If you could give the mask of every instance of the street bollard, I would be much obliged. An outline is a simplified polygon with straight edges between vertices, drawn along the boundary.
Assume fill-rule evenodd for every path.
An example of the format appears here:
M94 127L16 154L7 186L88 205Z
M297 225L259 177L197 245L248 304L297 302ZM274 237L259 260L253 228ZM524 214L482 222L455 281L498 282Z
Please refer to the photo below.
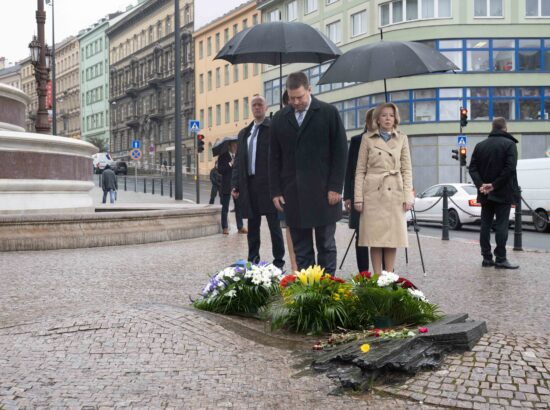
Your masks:
M162 197L164 194L164 181L161 177L160 184L160 192L162 193L160 193Z
M102 187L102 174L99 174L99 178L98 179L99 183L99 187Z
M170 178L169 193L170 198L172 198L173 192L172 181Z
M155 180L156 179L152 178L152 195L156 194L155 193Z
M143 193L147 193L146 186L146 179L144 176L143 181Z
M514 231L514 245L513 250L518 251L523 251L522 244L522 217L521 212L522 214L521 197L521 188L518 188L518 197L520 198L517 202L515 210Z
M443 187L443 217L442 236L442 240L449 240L449 221L448 206L448 202L447 187Z
M137 192L137 176L134 180L134 192L138 193Z
M127 178L128 177L124 176L124 191L127 191Z

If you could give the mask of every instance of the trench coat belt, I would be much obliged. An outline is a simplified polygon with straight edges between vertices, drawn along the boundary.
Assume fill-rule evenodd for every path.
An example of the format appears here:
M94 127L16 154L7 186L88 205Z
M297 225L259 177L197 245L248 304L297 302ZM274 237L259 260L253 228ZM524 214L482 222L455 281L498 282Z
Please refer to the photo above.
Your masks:
M389 170L382 173L380 173L380 182L378 188L380 189L382 186L385 178L389 176L396 175L400 173L400 170Z

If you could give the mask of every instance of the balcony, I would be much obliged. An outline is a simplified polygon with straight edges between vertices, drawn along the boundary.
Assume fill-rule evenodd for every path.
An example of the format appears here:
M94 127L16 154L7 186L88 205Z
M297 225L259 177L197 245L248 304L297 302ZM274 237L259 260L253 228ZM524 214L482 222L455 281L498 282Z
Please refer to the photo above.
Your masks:
M156 108L152 108L149 113L149 118L152 120L159 122L165 117L164 110L163 108L158 108L154 107Z
M161 73L155 73L153 76L148 79L148 85L154 87L158 87L162 81L163 80L160 74Z
M138 128L140 124L139 118L135 115L131 115L127 118L126 125L129 127L134 128Z
M128 88L126 90L126 95L127 95L133 98L137 96L139 90L136 83L132 82L128 84Z

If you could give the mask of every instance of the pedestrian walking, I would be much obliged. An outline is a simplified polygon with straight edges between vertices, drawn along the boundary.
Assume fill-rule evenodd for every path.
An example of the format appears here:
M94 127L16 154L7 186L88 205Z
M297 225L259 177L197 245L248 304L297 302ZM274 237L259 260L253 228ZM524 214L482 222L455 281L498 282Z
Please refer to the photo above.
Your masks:
M232 176L232 197L239 201L242 217L248 220L248 260L255 263L260 262L260 232L262 216L266 218L271 236L273 260L273 264L281 269L284 265L284 242L281 227L277 215L277 211L270 197L268 166L270 131L270 120L266 117L267 105L264 97L257 95L251 99L251 110L255 120L239 132L238 139L238 146Z
M229 205L231 197L231 192L232 174L237 148L237 141L232 141L228 143L229 150L220 156L218 160L218 170L221 176L221 188L220 192L222 208L221 219L223 234L229 234L228 219ZM237 224L238 232L244 234L248 232L243 223L238 199L233 198L236 222Z
M215 200L218 195L218 191L220 190L220 175L217 168L218 164L216 160L214 167L211 169L209 177L211 182L211 190L209 204L214 204Z
M272 120L270 147L270 168L269 172L271 196L277 210L285 212L286 223L290 228L298 269L303 269L316 263L324 267L326 272L334 275L336 268L336 245L334 236L337 222L342 216L341 195L345 173L347 150L347 143L345 131L337 109L333 106L323 102L311 95L311 89L306 75L301 72L288 74L286 85L289 97L289 105L277 113ZM317 259L313 245L313 233L317 250Z
M475 146L470 162L469 172L475 185L478 189L478 201L481 205L481 220L480 241L481 253L483 258L482 267L494 266L500 269L517 269L519 266L510 262L506 255L506 245L508 237L509 217L512 204L520 201L516 170L518 154L516 145L519 141L508 133L506 121L502 116L493 120L491 132L487 138ZM495 218L495 236L496 246L494 250L495 261L491 252L490 235L491 227Z
M102 174L102 186L103 194L102 203L106 204L107 193L109 193L110 199L110 203L113 204L116 198L116 191L118 190L117 177L115 173L108 164L106 165L104 170Z
M349 146L347 165L344 186L344 192L343 196L345 207L349 214L348 224L349 228L355 230L355 246L357 265L359 272L368 271L369 267L369 249L365 246L359 246L359 222L360 214L355 210L354 203L354 190L356 170L359 151L363 134L359 134L351 138ZM366 113L364 133L368 132L372 128L372 124L374 108L370 108Z
M383 263L385 270L394 272L397 247L408 247L407 227L405 213L412 208L414 199L412 195L412 172L408 140L408 136L397 128L400 121L398 107L391 102L378 105L373 113L373 129L363 135L358 156L354 188L355 210L360 213L359 232L359 246L368 246L371 250L371 263L375 274L381 274Z

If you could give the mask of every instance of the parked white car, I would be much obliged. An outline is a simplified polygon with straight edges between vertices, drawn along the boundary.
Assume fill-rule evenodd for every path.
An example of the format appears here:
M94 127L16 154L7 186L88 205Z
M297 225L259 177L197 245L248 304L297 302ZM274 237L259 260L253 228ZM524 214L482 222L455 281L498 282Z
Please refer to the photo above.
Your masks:
M113 160L109 153L97 153L92 155L93 163L94 173L98 174L102 173L106 165L109 165L114 171L116 168L116 161Z
M534 217L524 204L522 204L522 214L525 215L524 222L532 222L535 228L539 232L550 232L550 158L533 159L519 160L517 166L517 171L518 183L522 191L522 196L527 203L539 217Z
M477 200L477 188L472 184L448 183L450 184L439 184L430 187L423 192L417 195L415 199L414 208L417 221L437 222L442 223L442 218L443 200L441 199L443 195L443 188L447 187L448 196L449 222L450 229L457 230L461 228L463 224L479 223L481 215L481 207Z

